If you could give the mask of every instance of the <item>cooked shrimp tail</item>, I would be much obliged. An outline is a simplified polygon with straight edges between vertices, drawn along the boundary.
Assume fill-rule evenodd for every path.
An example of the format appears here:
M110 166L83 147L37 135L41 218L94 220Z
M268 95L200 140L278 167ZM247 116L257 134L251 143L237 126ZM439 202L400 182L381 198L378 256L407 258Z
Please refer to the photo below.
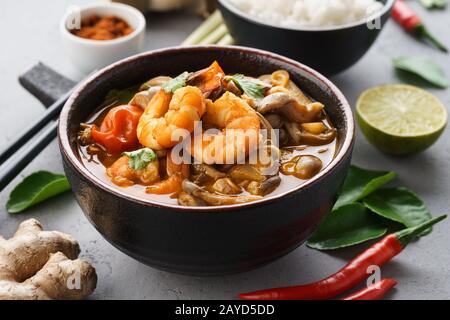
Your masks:
M173 161L173 157L172 152L167 154L166 161L166 169L168 178L167 179L149 186L146 188L146 192L150 194L170 194L178 192L181 190L183 180L188 179L190 170L189 164L180 163L182 164L177 164Z

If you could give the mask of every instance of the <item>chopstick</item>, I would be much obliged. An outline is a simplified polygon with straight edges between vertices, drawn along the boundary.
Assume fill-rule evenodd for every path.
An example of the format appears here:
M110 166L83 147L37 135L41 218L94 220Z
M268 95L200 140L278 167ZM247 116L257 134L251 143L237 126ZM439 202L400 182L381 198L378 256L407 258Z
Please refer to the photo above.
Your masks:
M36 120L20 135L14 141L0 153L0 192L29 164L57 135L57 129L58 123L57 119L64 105L77 86L76 85L56 101ZM97 71L95 70L84 79L88 78ZM42 130L44 131L36 137L34 136ZM15 156L14 161L11 156Z
M36 134L50 122L50 121L55 119L59 114L63 106L73 91L72 89L60 98L47 109L45 113L23 132L0 153L0 166L7 160L25 144Z
M54 120L44 131L44 132L35 139L21 151L17 157L17 161L10 161L5 164L0 171L0 192L23 170L44 148L56 137L57 133L57 128L58 122Z
M36 120L5 149L0 153L0 192L28 165L57 135L57 121L51 121L56 120L62 108L74 89L71 89L48 108L43 115ZM44 130L42 134L35 138L35 135L48 125L48 127ZM20 150L23 146L24 150ZM14 160L13 162L12 156L14 156Z

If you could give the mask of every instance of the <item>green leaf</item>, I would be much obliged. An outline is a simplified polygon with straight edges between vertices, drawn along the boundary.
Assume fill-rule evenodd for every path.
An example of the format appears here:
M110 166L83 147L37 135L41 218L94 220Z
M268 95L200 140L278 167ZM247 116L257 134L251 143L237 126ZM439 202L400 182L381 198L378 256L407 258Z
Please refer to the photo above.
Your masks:
M422 224L432 218L432 216L422 200L415 194L411 191L405 188L385 188L376 191L363 200L364 205L372 211L383 217L400 223L409 228ZM430 233L431 228L424 233Z
M6 205L7 210L11 213L15 213L20 212L34 205L71 189L67 179L64 175L56 174L45 171L40 171L34 173L27 177L13 189Z
M143 148L138 150L130 152L125 152L122 154L130 158L129 162L128 163L129 167L135 170L139 170L145 168L150 162L154 161L157 157L156 153L151 149L149 148Z
M320 250L331 250L350 246L381 237L387 232L387 228L377 219L376 215L371 214L362 204L358 203L345 205L329 214L321 224L311 238L307 242L308 247Z
M352 165L342 188L337 201L334 207L336 209L344 205L352 203L362 199L380 187L393 179L397 175L393 172L383 171L373 171L360 168Z
M107 95L105 99L105 104L109 105L113 103L118 104L128 104L134 96L135 92L135 90L128 88L129 89L119 90L110 90Z
M420 0L421 3L425 8L430 9L434 8L441 9L445 8L447 4L447 0Z
M414 74L429 82L431 84L437 87L446 89L448 86L448 81L444 72L442 68L435 62L429 58L417 56L418 57L400 57L393 60L394 66L398 69Z
M233 81L240 90L241 90L249 97L256 100L260 100L264 98L264 92L267 86L263 82L257 79L246 77L240 73L235 75L226 77L227 80Z
M167 93L173 93L177 90L187 85L187 81L189 77L190 73L186 71L178 76L165 83L161 86Z

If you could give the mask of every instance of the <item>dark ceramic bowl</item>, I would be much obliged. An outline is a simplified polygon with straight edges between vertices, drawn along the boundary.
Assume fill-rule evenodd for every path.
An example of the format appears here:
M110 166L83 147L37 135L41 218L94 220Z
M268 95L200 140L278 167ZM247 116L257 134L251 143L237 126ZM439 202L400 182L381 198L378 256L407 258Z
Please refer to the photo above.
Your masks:
M198 47L170 48L137 55L118 62L96 73L77 88L62 110L59 123L59 142L65 170L77 200L88 219L109 242L125 253L144 263L157 268L180 273L204 275L226 274L248 270L260 266L286 254L305 241L334 204L337 192L344 180L350 163L354 136L354 122L350 106L340 91L327 79L312 69L294 61L271 53L242 47L211 47ZM262 201L239 205L218 207L201 207L191 208L148 201L144 196L131 196L118 187L114 187L93 174L82 164L76 141L80 122L85 121L102 101L109 90L124 88L141 83L156 75L176 75L186 70L198 70L210 64L214 60L218 60L227 73L242 73L255 76L270 73L279 69L287 69L296 83L314 98L324 103L327 111L338 130L339 144L335 159L323 171L303 185L276 196L268 197Z
M281 54L301 62L327 75L332 75L347 69L356 63L368 50L372 45L389 17L394 0L378 0L385 4L384 8L377 14L373 16L373 20L359 22L341 26L317 28L294 28L282 27L259 21L236 8L227 0L219 0L219 6L230 33L238 44L267 50ZM379 22L379 28L369 29L367 24L375 25L374 22Z

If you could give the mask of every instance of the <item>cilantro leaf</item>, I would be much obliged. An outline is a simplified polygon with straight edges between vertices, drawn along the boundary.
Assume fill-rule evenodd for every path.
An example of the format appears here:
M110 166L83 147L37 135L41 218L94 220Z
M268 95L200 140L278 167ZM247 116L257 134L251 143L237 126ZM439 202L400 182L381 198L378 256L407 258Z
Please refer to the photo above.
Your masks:
M144 169L149 163L153 161L157 158L156 154L152 149L148 148L143 148L138 150L130 152L124 152L123 155L126 156L130 158L128 163L129 167L135 170L137 170Z
M226 79L233 81L236 86L240 89L249 97L256 100L260 100L264 98L264 93L266 86L262 81L255 79L247 77L241 74L237 74L232 76L228 76Z
M177 90L187 85L187 81L189 77L190 73L186 71L175 78L165 83L161 86L167 93L173 93Z

